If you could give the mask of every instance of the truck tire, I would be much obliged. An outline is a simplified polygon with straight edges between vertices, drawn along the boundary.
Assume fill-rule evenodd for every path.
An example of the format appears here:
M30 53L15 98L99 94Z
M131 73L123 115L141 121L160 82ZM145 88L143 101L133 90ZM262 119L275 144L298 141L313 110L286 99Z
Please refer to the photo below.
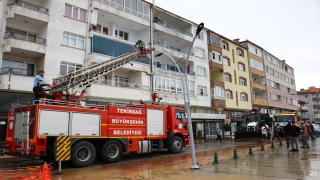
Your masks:
M96 155L96 151L94 145L91 143L87 141L78 141L71 149L71 161L74 166L79 167L85 167L90 165L94 160Z
M101 154L103 159L106 163L112 163L116 162L122 157L123 153L123 147L121 143L119 141L115 140L108 140L103 146L101 150Z
M182 151L183 147L183 143L182 139L178 136L174 136L172 139L170 145L169 143L168 151L173 154L180 153Z

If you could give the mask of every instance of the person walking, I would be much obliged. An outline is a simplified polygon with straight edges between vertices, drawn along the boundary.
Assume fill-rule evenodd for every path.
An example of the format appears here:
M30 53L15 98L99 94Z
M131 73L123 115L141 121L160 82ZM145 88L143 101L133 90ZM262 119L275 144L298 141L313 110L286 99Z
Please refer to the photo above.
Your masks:
M288 122L286 125L286 126L283 127L283 131L284 129L286 139L287 147L288 149L290 146L290 140L291 128L292 124L291 126L291 122L289 119Z
M311 138L311 141L316 140L318 140L314 137L315 133L313 124L310 124L310 126L311 132L309 134Z
M279 124L278 122L274 128L273 133L272 143L276 137L279 141L279 142L283 143L282 142L279 135Z
M299 151L298 148L298 137L301 131L301 128L297 126L296 125L294 121L293 120L291 127L290 135L291 139L291 143L292 149L290 151L294 152L298 152ZM294 146L295 144L295 148Z
M302 132L301 136L302 142L302 147L299 148L309 148L308 139L307 139L309 135L308 136L308 132L307 128L308 129L305 123L302 121L301 124L301 128Z
M214 141L215 143L216 140L220 140L221 143L222 141L222 135L221 137L222 133L222 132L220 128L218 126L216 132L217 133L217 137Z
M267 128L265 123L261 128L262 136L260 143L264 142L265 140L267 144L268 143L267 134L268 133Z

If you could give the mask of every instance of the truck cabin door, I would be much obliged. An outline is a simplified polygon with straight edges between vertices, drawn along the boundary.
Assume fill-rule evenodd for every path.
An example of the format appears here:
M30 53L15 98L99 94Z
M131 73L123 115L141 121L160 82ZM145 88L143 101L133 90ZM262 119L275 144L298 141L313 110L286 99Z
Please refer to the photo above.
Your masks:
M180 131L182 134L187 135L188 133L188 129L187 125L188 127L187 120L185 114L185 112L180 110L175 110L176 117L175 124L175 129Z

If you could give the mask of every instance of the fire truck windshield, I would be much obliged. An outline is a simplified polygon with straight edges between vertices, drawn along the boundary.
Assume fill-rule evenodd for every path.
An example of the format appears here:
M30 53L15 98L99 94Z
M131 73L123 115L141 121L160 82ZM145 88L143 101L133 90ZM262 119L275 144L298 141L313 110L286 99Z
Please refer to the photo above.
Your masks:
M179 120L184 121L182 122L187 122L185 115L185 112L177 110L176 111L176 119Z
M295 121L295 115L275 115L272 117L274 117L276 122L287 122L288 120Z

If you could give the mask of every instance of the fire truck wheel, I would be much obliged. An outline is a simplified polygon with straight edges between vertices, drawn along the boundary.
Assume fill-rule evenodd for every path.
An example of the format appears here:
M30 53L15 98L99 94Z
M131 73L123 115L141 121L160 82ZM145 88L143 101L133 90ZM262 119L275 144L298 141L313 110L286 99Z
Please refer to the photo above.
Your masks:
M103 146L101 152L102 150L102 157L104 161L108 163L112 163L116 162L122 157L123 151L123 147L121 143L119 141L115 140L108 140Z
M84 167L88 166L94 161L96 154L95 148L92 143L91 143L87 141L79 141L72 147L71 152L71 163L77 167Z
M182 139L178 136L174 136L171 141L171 143L168 148L169 152L174 154L179 153L181 152L183 147L183 143Z

